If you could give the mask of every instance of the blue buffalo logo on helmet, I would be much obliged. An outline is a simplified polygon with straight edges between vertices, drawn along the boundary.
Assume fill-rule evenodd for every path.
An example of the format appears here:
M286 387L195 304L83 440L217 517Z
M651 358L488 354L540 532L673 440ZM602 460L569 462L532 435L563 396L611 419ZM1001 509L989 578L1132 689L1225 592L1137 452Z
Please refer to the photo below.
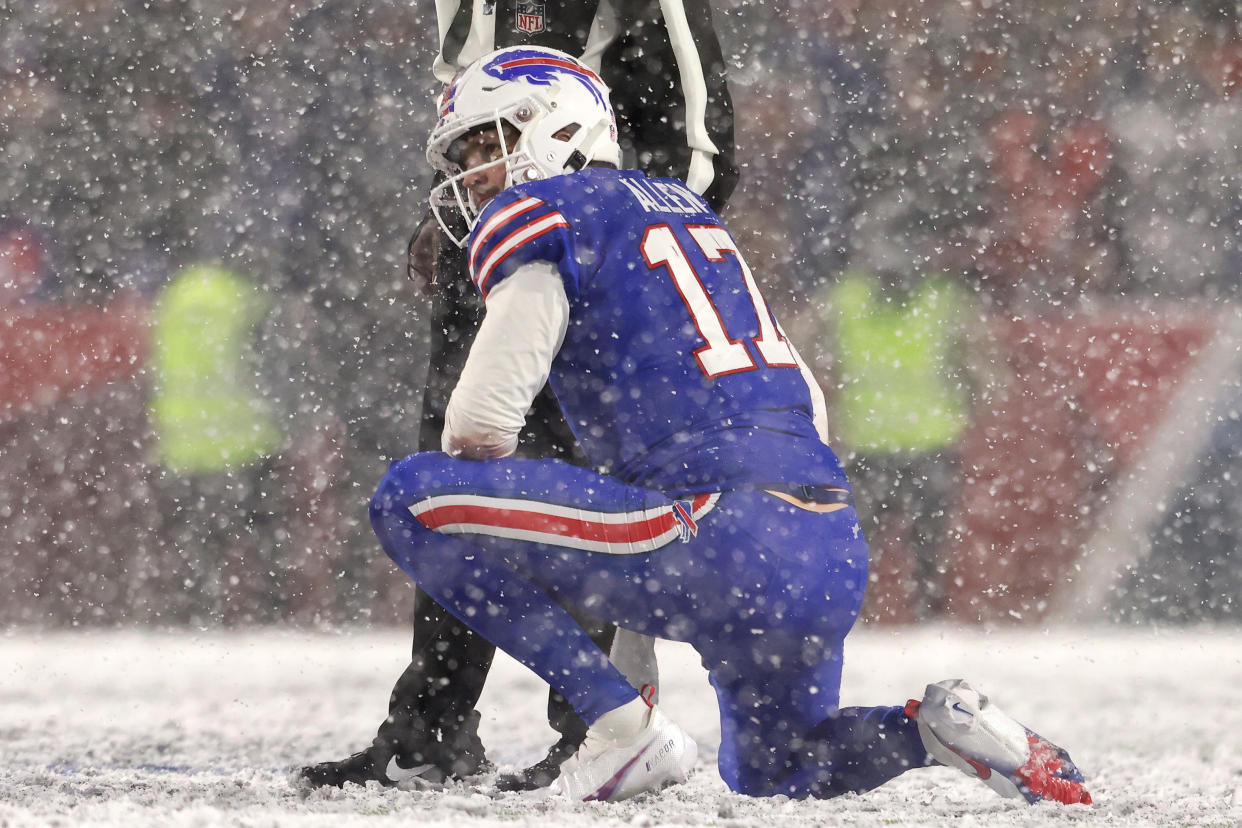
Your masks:
M580 82L604 108L609 106L604 92L606 86L597 74L575 60L558 58L549 54L548 50L523 49L509 49L481 67L486 74L500 81L522 80L535 85L548 86L563 77L567 76Z

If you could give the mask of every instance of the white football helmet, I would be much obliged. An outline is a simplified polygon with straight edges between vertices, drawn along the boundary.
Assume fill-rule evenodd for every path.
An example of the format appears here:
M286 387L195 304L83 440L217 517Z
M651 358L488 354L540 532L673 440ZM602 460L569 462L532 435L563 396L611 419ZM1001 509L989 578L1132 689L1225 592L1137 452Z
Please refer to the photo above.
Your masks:
M453 231L441 208L456 207L472 230L480 210L462 183L468 172L460 167L460 140L489 127L503 135L506 123L519 133L517 142L492 163L506 166L505 188L518 183L575 172L596 160L620 166L621 158L615 116L609 100L609 90L597 74L570 55L550 48L512 47L493 52L462 69L444 91L440 101L438 122L431 133L426 154L430 164L447 178L432 189L431 206L443 230L459 247L465 243L465 235ZM576 128L567 141L553 137L570 127Z

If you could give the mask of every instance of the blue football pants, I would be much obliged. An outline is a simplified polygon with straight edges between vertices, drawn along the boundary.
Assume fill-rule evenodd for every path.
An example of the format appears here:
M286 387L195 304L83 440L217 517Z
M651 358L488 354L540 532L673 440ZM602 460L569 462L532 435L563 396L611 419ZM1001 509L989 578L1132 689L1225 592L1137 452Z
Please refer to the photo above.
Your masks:
M853 507L816 513L759 490L741 490L677 499L555 460L508 459L480 462L453 459L441 452L425 452L393 463L371 502L371 521L385 551L415 582L463 622L535 672L566 697L587 723L636 697L636 692L561 605L566 604L630 630L691 644L701 656L719 700L722 736L718 769L731 790L747 794L827 797L872 789L908 769L929 764L914 722L898 707L838 708L843 641L859 613L867 576L867 549Z

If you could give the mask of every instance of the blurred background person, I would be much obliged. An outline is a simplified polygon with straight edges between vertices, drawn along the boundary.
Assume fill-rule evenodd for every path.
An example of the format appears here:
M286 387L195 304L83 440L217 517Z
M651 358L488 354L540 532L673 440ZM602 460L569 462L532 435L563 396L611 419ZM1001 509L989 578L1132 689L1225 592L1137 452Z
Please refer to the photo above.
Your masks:
M280 446L281 435L269 403L261 396L254 350L257 327L266 310L257 289L239 275L214 263L184 267L162 288L153 310L151 418L160 469L162 536L172 546L169 571L162 574L169 603L184 608L165 619L202 625L210 621L253 622L265 619L275 593L272 537L277 527L267 510L280 501L263 488L272 477L272 457Z
M838 279L825 285L813 300L826 311L824 326L831 331L833 364L830 386L831 432L844 451L858 497L860 520L872 549L871 592L863 616L905 623L935 617L943 610L944 580L960 474L959 442L968 422L973 388L966 369L969 331L979 318L973 296L955 277L938 269L927 253L927 240L901 228L918 224L915 218L900 210L887 217L877 199L868 218L876 224Z

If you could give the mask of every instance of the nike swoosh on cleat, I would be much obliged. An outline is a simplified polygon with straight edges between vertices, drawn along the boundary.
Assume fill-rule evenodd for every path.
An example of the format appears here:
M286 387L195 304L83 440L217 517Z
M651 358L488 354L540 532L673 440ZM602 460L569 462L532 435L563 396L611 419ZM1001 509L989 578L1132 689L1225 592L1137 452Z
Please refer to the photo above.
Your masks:
M422 775L434 767L432 764L426 764L418 765L408 769L400 766L397 761L396 757L391 757L385 770L385 774L390 781L398 784Z

